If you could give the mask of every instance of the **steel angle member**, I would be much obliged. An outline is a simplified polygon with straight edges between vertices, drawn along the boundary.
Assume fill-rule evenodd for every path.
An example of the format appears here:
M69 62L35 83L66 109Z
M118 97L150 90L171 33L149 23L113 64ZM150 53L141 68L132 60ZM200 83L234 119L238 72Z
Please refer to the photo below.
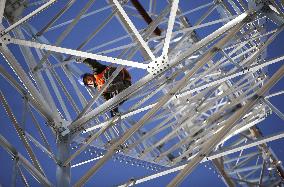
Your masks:
M139 45L140 45L143 50L145 50L146 54L151 60L155 60L155 57L148 45L146 41L143 38L130 19L125 11L121 5L118 0L111 0L110 2L115 5L118 10L118 14L120 18L121 16L121 20L123 24L126 28L128 32L132 32L137 40Z
M176 186L181 183L186 176L191 173L194 168L211 152L228 133L235 125L237 121L245 115L251 108L255 106L266 93L283 77L284 73L284 65L282 65L272 77L256 92L254 97L251 98L248 102L243 105L237 110L234 113L229 119L225 121L224 128L223 128L211 138L211 140L207 142L206 143L202 148L198 154L188 163L185 167L168 185L168 187L175 186Z
M265 137L263 137L241 145L231 147L227 147L222 150L219 150L211 153L206 157L201 160L201 163L213 160L220 157L235 153L236 152L247 149L269 142L284 138L284 132L280 132L280 133L273 134ZM176 172L181 170L187 165L185 164L183 165L174 167L167 170L156 173L152 175L147 176L140 178L135 179L137 185L138 184L143 183L150 180ZM190 160L194 158L197 154L195 154L190 157L189 157L187 161L190 162ZM123 185L119 185L120 187L124 186L128 183L127 182ZM252 153L255 154L259 154L257 153ZM132 186L131 184L128 186Z
M30 47L35 48L41 49L49 51L58 53L67 54L84 58L90 58L107 62L117 64L122 65L139 68L142 69L146 69L147 64L145 64L133 61L115 58L107 56L90 53L61 47L51 45L47 44L24 40L15 38L5 37L6 42L10 42L14 44ZM74 61L69 61L72 62Z
M3 0L1 1L0 2L0 23L2 23L3 15L4 17L4 12L6 1L7 0Z
M134 110L127 113L122 114L120 117L113 120L113 123L117 123L119 120L123 120L138 113L148 110L152 108L157 104L155 103L150 105L149 105L145 107ZM107 125L112 119L111 119L107 121L106 121L91 127L84 130L86 131L82 132L83 134L86 133L87 133L96 129L102 128L103 127Z
M4 148L12 157L19 159L20 163L38 182L44 186L53 186L52 184L39 170L28 160L11 145L10 142L8 142L0 133L0 146Z
M37 15L49 7L58 0L51 0L49 1L32 12L21 19L14 23L10 26L4 30L3 29L0 33L0 36L2 36L6 34L11 31L18 26L26 22L30 19Z
M171 63L171 66L174 66L178 64L183 60L187 58L197 51L205 45L211 42L217 38L221 35L225 33L233 27L240 22L247 16L248 12L244 13L233 20L212 33L202 40L194 45L193 47L180 56L177 60L177 61ZM100 107L89 114L88 113L85 117L73 122L73 124L71 124L72 128L73 129L79 126L82 126L78 124L83 124L90 120L92 117L97 115L101 112L105 110L108 104L117 102L113 99L110 99L110 100L101 105ZM121 93L119 94L120 96L126 98L129 93L134 91L141 87L143 85L156 76L153 75L149 73L149 74L135 84L135 86L133 85L125 90ZM146 65L147 67L147 64L143 64Z

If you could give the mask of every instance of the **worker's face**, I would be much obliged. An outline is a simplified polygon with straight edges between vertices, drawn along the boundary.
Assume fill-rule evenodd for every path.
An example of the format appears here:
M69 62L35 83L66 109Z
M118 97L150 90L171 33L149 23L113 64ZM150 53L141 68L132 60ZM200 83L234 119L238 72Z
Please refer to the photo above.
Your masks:
M94 78L92 76L88 76L84 79L86 80L86 84L89 86L93 86L94 88Z

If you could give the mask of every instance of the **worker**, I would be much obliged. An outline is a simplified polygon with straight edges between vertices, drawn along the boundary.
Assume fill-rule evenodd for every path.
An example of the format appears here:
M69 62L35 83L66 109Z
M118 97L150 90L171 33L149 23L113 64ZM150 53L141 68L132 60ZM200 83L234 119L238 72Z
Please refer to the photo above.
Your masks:
M88 58L87 58L82 62L85 64L89 66L93 71L93 73L86 73L81 76L83 82L85 86L94 87L98 89L96 90L100 90L104 84L105 84L112 74L116 69L115 67L111 67L104 65L100 63L96 60ZM102 94L105 100L108 100L112 98L124 90L128 87L131 86L131 77L128 71L127 71L124 67L109 85ZM110 112L112 117L119 114L118 106L115 106ZM125 100L118 104L121 105Z

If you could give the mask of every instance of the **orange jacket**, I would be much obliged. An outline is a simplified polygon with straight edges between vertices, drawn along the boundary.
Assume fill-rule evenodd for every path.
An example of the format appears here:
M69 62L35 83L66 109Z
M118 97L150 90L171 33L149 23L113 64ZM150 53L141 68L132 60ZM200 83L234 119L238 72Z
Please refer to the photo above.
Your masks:
M111 68L107 67L105 70L100 73L101 74L94 75L97 87L98 90L100 90L104 84L105 83L105 79L104 75L106 72L107 71Z
M94 75L95 79L95 82L98 90L100 90L105 83L109 78L113 72L114 72L116 68L106 67L101 73ZM124 81L129 81L131 86L131 76L128 71L124 68L123 68L117 77L114 79L112 84L114 84L114 86L117 82Z

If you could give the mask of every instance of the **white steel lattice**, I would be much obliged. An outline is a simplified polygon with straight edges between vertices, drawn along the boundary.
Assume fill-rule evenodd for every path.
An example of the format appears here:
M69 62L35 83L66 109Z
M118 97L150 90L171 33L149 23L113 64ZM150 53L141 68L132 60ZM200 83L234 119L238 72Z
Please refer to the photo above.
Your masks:
M0 144L16 160L13 166L12 184L16 184L17 174L21 177L23 184L28 186L29 180L21 170L23 166L42 186L55 186L42 165L43 160L38 152L43 151L55 165L57 186L71 186L70 170L91 163L92 167L85 170L84 174L76 181L71 181L76 186L82 186L110 159L121 160L156 171L156 174L138 179L131 179L121 186L128 186L141 183L167 174L182 170L167 186L177 186L201 162L212 161L226 185L230 186L273 185L283 185L284 173L281 161L266 143L283 137L283 132L264 137L257 125L273 112L283 120L284 116L268 99L284 92L269 94L269 90L283 77L284 67L279 68L271 77L267 77L267 66L282 63L284 56L267 58L267 48L283 31L284 16L283 1L249 0L216 0L205 3L195 2L192 8L186 0L174 0L162 1L114 0L100 1L88 0L40 1L8 0L0 2L1 31L0 50L2 56L0 68L2 86L0 96L3 108L0 112L7 115L26 150L10 143L5 133L1 131ZM81 63L75 61L81 58L92 58L117 68L104 87L100 91L80 85L77 80L86 71L90 71ZM108 101L103 100L101 96L106 88L125 66L130 72L133 79L132 85ZM120 114L110 118L109 111L126 99L120 109ZM91 156L83 156L82 152L88 152ZM10 93L15 93L15 101ZM6 90L3 85L9 85Z

